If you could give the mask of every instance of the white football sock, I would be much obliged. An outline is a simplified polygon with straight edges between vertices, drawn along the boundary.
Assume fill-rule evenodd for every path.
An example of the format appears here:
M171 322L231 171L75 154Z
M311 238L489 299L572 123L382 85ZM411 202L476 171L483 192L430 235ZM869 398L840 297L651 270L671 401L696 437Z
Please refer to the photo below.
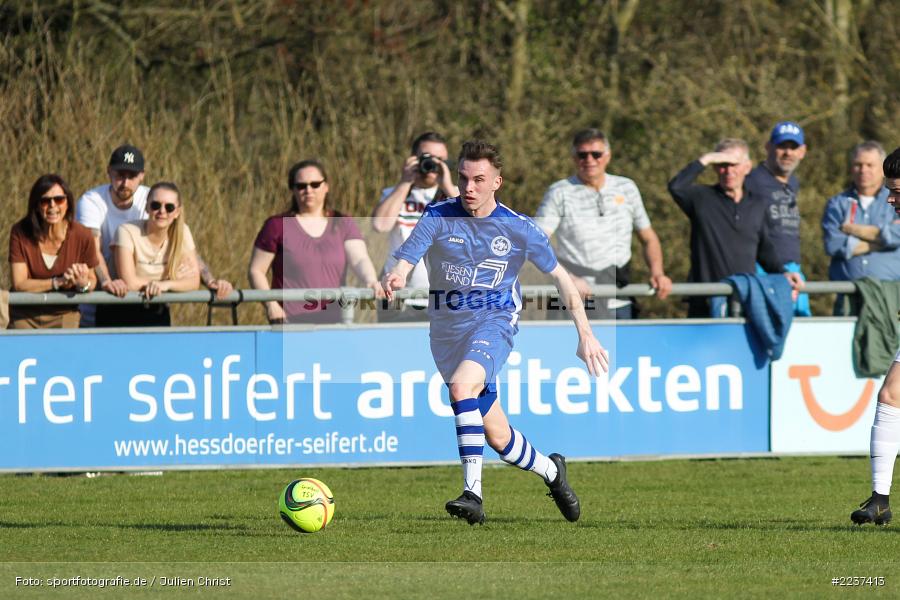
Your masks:
M871 432L870 450L873 486L873 490L879 494L889 495L891 485L895 459L900 448L900 409L878 401L874 421Z

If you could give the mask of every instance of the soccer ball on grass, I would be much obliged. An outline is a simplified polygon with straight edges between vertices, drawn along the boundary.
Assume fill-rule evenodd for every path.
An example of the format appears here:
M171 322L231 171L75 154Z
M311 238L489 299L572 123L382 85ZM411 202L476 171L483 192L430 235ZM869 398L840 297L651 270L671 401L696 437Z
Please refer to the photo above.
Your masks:
M280 495L279 502L279 510L281 518L291 527L300 533L311 533L323 529L333 520L335 508L333 495L327 485L317 479L309 478L302 478L289 483Z

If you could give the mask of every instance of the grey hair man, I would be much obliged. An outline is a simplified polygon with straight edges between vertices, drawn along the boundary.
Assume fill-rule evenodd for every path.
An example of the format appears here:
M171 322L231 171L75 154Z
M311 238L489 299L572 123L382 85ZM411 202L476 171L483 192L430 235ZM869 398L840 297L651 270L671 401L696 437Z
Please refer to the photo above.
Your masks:
M712 152L706 153L686 166L667 184L672 197L688 218L691 225L690 247L691 257L688 282L716 282L735 273L755 273L757 261L769 273L783 273L796 291L804 286L799 274L786 271L771 240L766 218L767 203L753 200L752 193L745 186L745 180L752 167L748 145L743 139L727 138L720 141ZM689 302L688 317L712 317L709 301L703 297L690 297ZM717 185L696 185L695 180L709 164L715 169L718 179Z
M556 233L558 260L572 275L579 292L591 308L588 312L590 318L633 318L633 303L627 298L591 299L591 286L595 284L615 284L621 287L630 281L630 267L632 234L636 231L650 275L650 283L660 298L665 298L671 290L672 282L665 274L660 240L652 227L637 186L631 179L608 173L607 168L613 154L608 138L600 130L591 128L579 131L574 135L571 152L575 174L554 183L547 190L535 216L535 222L550 236ZM550 310L547 318L562 317L560 311Z
M889 192L885 184L885 173L883 169L886 154L881 144L875 141L868 141L856 145L850 153L851 186L827 200L822 220L823 239L826 253L830 256L829 277L833 280L854 280L869 277L874 279L895 281L900 280L900 224L888 200ZM834 309L836 315L843 314L845 302L843 295L837 296Z

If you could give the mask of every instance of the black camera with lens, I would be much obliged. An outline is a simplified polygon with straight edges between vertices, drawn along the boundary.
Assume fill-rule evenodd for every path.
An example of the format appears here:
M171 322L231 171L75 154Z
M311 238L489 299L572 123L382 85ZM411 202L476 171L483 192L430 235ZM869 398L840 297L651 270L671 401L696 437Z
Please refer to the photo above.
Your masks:
M438 173L441 169L440 163L439 163L437 158L428 153L424 153L418 156L418 169L421 175L426 175L432 173Z

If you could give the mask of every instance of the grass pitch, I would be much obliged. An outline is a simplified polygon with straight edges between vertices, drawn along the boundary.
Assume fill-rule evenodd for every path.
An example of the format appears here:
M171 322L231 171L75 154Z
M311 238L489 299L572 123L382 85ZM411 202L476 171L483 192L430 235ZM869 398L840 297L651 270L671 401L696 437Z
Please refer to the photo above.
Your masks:
M866 458L785 458L569 464L570 481L582 500L582 519L574 525L562 519L539 478L510 467L487 467L483 478L487 524L472 527L445 514L442 504L459 493L460 468L456 467L167 472L162 477L106 476L98 478L0 475L0 597L196 597L200 595L255 598L296 596L330 598L444 598L743 597L819 597L835 593L834 577L884 577L884 586L863 586L868 594L900 596L900 527L852 527L848 515L869 493L869 466ZM277 496L288 481L300 476L318 477L330 486L336 498L336 520L323 532L304 535L293 532L277 517ZM84 585L50 588L50 581L75 577L147 579L147 585L102 590ZM41 586L16 585L16 577L38 579ZM230 584L202 587L207 578Z

